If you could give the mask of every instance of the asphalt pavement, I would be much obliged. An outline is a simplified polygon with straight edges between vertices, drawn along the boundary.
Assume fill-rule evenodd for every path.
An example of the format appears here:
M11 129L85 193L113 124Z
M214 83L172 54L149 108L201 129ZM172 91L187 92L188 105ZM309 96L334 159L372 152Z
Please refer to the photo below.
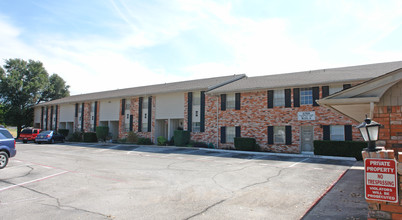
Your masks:
M11 159L8 167L0 172L0 219L45 219L61 217L67 219L214 219L365 219L367 215L367 205L364 200L362 162L354 162L349 158L330 158L311 155L289 155L174 147L140 146L126 145L74 143L42 145L18 143L18 155Z

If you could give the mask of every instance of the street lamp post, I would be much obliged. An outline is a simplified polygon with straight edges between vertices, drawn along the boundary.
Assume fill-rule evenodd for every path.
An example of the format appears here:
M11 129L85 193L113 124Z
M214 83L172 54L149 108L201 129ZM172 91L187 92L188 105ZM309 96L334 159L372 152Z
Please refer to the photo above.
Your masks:
M381 125L381 124L378 123L370 119L371 118L366 118L361 124L356 127L360 130L360 131L365 141L368 142L368 148L365 150L369 152L374 152L378 150L377 148L376 150L376 143L374 143L378 140L379 134L379 129Z

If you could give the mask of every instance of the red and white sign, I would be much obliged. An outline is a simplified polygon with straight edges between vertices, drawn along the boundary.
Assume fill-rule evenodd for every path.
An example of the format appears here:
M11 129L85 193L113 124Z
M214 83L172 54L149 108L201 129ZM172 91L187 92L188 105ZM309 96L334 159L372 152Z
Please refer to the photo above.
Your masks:
M382 159L368 158L364 160L365 168L365 199L373 200L398 203L398 191L397 170L396 161L392 159Z

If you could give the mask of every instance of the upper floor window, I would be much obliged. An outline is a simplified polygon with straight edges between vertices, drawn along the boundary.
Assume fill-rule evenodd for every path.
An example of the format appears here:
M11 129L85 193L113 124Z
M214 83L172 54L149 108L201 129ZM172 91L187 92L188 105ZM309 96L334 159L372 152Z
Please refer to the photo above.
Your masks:
M226 108L229 109L235 109L235 94L227 94L226 99Z
M194 92L192 96L192 102L193 106L196 106L201 104L201 96L200 92Z
M301 88L300 91L300 104L303 105L309 105L313 104L313 99L312 88Z
M126 103L125 106L125 110L130 110L131 104L130 103Z
M273 97L273 103L275 107L280 106L285 106L285 91L283 90L274 90Z
M343 85L332 85L330 86L329 87L329 95L331 95L342 90L343 90Z

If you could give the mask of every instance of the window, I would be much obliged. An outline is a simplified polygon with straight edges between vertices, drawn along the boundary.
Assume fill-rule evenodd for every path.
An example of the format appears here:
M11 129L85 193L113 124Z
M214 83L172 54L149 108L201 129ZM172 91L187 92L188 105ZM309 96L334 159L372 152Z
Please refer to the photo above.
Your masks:
M200 105L201 101L201 96L200 92L194 92L192 98L192 102L193 106Z
M334 125L330 126L330 140L337 141L344 141L345 139L344 126L340 125Z
M227 94L226 99L226 109L235 109L235 94Z
M285 144L286 136L285 126L274 126L274 144Z
M332 85L330 86L329 87L329 95L331 95L342 90L343 90L343 85Z
M275 107L280 106L284 106L285 104L285 91L283 90L274 90L274 95L273 100L274 98L273 102Z
M313 88L301 88L300 91L300 104L303 105L308 105L313 104L312 89Z
M91 113L93 113L95 109L95 103L93 103L95 102L91 103Z
M193 122L192 125L192 132L200 132L200 124L201 126L200 122Z
M235 127L226 127L226 143L233 143L234 141L234 139L236 135L236 131Z
M147 132L148 130L148 122L143 122L142 125L142 132Z
M142 105L142 132L147 132L148 130L148 99L144 99Z

